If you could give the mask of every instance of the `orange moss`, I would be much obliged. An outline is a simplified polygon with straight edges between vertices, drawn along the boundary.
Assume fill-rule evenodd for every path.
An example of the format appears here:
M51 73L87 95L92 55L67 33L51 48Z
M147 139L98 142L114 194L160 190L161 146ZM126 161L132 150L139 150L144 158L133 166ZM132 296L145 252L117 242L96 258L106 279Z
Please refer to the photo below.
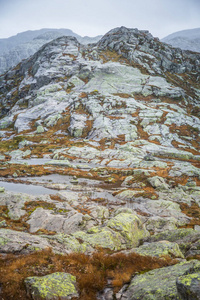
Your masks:
M199 205L194 202L193 201L190 207L187 203L182 203L181 202L180 207L183 213L187 215L188 217L193 218L190 221L190 223L184 226L181 226L181 228L194 228L195 225L200 225L200 209Z
M151 173L151 176L157 176L165 178L168 178L169 176L168 174L170 170L170 167L164 168L166 169L161 169L157 167L154 167L152 171L155 171Z
M50 198L55 201L61 202L65 202L65 200L63 200L57 195L52 194L51 196L50 194Z
M27 173L31 176L39 176L51 174L53 173L53 171L45 168L44 166L40 165L27 165L9 164L6 169L0 169L0 176L3 177L7 177L15 173L17 173L18 178L20 177L24 177Z
M108 115L107 117L112 120L125 119L125 117L120 116Z
M88 94L84 92L82 92L79 94L79 98L87 98L88 96Z
M133 97L129 94L123 93L115 93L112 95L118 96L122 98L130 98Z
M148 140L149 136L147 132L144 131L142 126L141 125L141 119L137 126L137 131L140 139Z
M117 52L109 50L105 50L107 51L101 51L99 56L100 58L103 62L104 63L109 62L107 61L119 62L123 64L130 65L129 61L125 58L124 59L123 55L119 55Z

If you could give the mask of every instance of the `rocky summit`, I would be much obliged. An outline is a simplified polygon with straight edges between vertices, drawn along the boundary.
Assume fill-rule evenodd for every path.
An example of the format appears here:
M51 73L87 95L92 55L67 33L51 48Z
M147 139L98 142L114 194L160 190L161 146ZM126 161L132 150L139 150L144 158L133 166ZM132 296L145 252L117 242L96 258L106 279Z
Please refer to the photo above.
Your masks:
M92 43L99 41L102 36L90 37L86 36L82 37L71 30L67 29L54 29L50 28L48 29L42 28L44 29L23 32L9 38L0 39L0 74L4 73L9 69L13 67L18 64L21 60L26 59L35 53L45 44L59 37L66 36L73 36L77 38L77 40L83 44L87 44Z
M96 43L85 45L79 43L75 37L62 36L46 44L30 58L23 61L0 77L0 254L1 289L0 294L1 299L97 299L102 300L199 299L200 245L200 73L200 54L175 48L161 42L147 31L120 27L110 31Z

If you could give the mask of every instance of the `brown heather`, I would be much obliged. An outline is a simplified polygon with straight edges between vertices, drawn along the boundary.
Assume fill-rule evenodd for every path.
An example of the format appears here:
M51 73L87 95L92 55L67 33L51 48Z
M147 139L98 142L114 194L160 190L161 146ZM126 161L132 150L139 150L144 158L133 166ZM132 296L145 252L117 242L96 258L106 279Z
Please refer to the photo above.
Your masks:
M50 250L39 251L28 255L15 255L11 254L4 256L0 256L0 272L1 276L0 281L2 289L1 299L8 300L12 299L15 300L23 299L24 300L29 298L26 294L24 283L24 278L31 276L42 276L56 272L67 272L76 276L78 288L80 296L79 300L92 300L96 299L96 293L105 287L108 279L112 280L113 287L116 293L121 288L123 284L130 282L132 276L137 273L149 271L149 270L163 267L175 264L177 261L168 257L158 258L154 258L146 256L141 256L135 253L133 253L126 255L122 253L112 254L100 249L98 250L100 251L91 255L79 254L75 254L63 255L55 254Z
M191 218L190 223L182 227L190 228L194 228L195 225L200 225L200 209L199 205L194 202L193 201L189 207L189 205L185 203L181 203L180 206L182 212Z

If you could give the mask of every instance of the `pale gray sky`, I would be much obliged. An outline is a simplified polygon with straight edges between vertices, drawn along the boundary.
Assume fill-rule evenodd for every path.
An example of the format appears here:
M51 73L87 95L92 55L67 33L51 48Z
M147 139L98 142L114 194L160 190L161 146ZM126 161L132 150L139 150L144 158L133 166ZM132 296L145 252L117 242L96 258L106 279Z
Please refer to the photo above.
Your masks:
M145 29L150 31L156 37L162 38L169 34L180 30L189 29L200 27L200 0L0 0L0 38L5 38L27 30L32 30L44 28L68 28L81 35L95 36L100 34L104 34L111 29L115 27L124 26L131 28Z

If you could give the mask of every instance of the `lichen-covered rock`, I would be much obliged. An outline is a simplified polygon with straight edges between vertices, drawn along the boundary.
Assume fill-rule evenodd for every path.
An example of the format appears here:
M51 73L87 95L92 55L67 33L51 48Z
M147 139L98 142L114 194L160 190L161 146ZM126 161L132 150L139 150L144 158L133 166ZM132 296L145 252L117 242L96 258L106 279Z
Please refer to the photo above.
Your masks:
M109 216L109 212L108 208L107 208L103 206L100 205L96 206L90 206L87 208L91 211L90 215L95 219L98 220L98 219L102 220L103 219L107 219Z
M153 242L157 241L166 240L172 242L176 242L183 239L183 238L191 236L195 234L199 234L197 233L199 232L192 229L188 228L179 228L181 229L170 230L164 231L162 232L149 237L149 238L145 239L149 242Z
M194 274L189 274L178 277L176 281L177 288L178 292L178 296L183 300L199 300L200 298L200 273L192 273Z
M172 201L167 200L163 200L162 198L157 200L143 199L139 199L131 202L131 206L134 210L138 211L138 210L147 215L151 217L157 217L165 219L166 218L173 218L176 225L177 226L181 226L190 223L190 218L183 213L182 212L179 204Z
M32 299L37 300L48 299L57 300L61 299L66 300L72 299L74 297L78 297L78 293L76 287L76 277L68 273L59 272L41 277L29 277L25 279L25 283L27 291L28 296L32 296Z
M6 221L5 220L1 220L3 221L0 221L0 228L6 227L7 225Z
M44 235L40 236L18 231L7 229L1 228L6 225L4 221L2 221L2 226L0 224L0 253L16 253L25 254L33 252L47 249L51 248L53 252L57 253L66 254L74 252L79 253L89 253L93 252L93 248L89 245L91 244L85 242L81 242L73 236L67 235L62 233L54 235Z
M49 231L59 232L68 234L72 233L81 229L81 225L83 225L83 216L81 213L77 213L76 211L69 212L69 214L65 215L59 214L55 214L50 210L44 210L43 208L39 207L32 213L28 221L27 222L30 226L30 232L35 232L39 230L40 229L45 229Z
M120 207L116 209L114 213L114 217L115 216L122 213L133 214L133 210L129 208L125 207Z
M179 258L184 258L183 254L182 253L179 248L178 244L166 241L159 241L161 242L147 243L144 244L138 248L131 249L131 252L135 252L141 255L157 257L168 256Z
M172 242L176 242L179 246L183 254L187 257L192 257L199 254L200 252L200 232L192 229L187 229L183 228L183 229L170 230L156 234L148 238L147 239L148 242L153 242L157 241L166 240Z
M155 177L148 178L149 183L155 188L159 189L160 190L164 190L162 189L166 190L170 187L168 186L163 178L158 176L153 176Z
M12 160L18 160L22 159L27 156L31 154L31 151L29 150L24 151L20 150L14 150L10 152L9 155L10 155Z
M137 191L126 189L128 190L121 191L123 192L118 193L116 197L120 199L121 200L133 200L136 194L141 193L142 193L141 191Z
M0 229L0 253L21 253L23 254L45 249L49 248L51 246L50 245L47 240L39 236L34 235L34 236L24 232L14 231L16 230L5 229L1 228L3 229Z
M0 193L2 193L6 190L5 189L4 187L0 187Z
M179 163L175 163L171 170L170 169L169 175L173 177L184 176L182 175L191 176L200 176L200 172L199 168L196 167L191 164L192 163L186 162L177 162ZM195 157L191 157L194 159L199 159L199 155L197 158L197 156ZM190 159L190 157L188 158L184 158L186 159Z
M24 208L25 203L30 201L32 200L32 196L27 194L21 193L17 193L5 192L1 194L0 195L0 205L4 205L7 206L8 210L8 217L14 220L19 220L22 216L26 214L26 212Z
M192 274L200 271L200 262L196 260L192 260L187 262L182 262L176 265L150 271L140 275L136 275L132 280L126 292L123 293L121 300L129 299L130 300L163 300L169 299L170 300L180 299L177 292L176 283L176 278L187 273Z
M169 230L173 230L177 228L177 223L178 225L177 219L173 217L165 217L165 218L157 216L153 216L148 218L145 224L147 229L148 230L156 233L159 232Z
M43 126L42 125L38 125L40 126L37 126L37 128L36 132L39 134L44 133L45 130Z
M133 247L138 246L140 240L148 236L150 234L149 233L145 228L141 221L140 217L135 214L125 213L121 213L119 214L118 214L110 220L108 221L107 226L108 227L120 233L124 238L126 242L127 247Z
M82 136L83 134L84 128L86 127L87 115L81 114L75 114L75 113L71 115L71 119L69 129L70 134L75 137L78 138Z
M95 248L105 248L117 251L118 250L125 249L126 247L127 246L123 245L124 241L123 237L117 232L113 231L109 228L105 228L93 227L86 233L82 231L75 232L73 235L76 239L83 241L88 244Z
M57 121L62 118L62 115L58 113L59 114L56 114L52 116L50 116L45 119L44 123L47 127L51 127L55 125L56 125Z
M188 259L194 258L198 255L199 257L200 253L200 233L199 233L189 239L185 239L181 241L180 245L185 253L185 257Z
M62 166L71 168L75 168L77 167L72 164L66 159L62 160L51 160L45 164L50 165Z
M43 235L42 237L46 238L54 250L54 246L55 248L55 252L64 253L90 253L94 250L93 249L88 243L84 242L80 242L73 236L60 233L56 235L49 235L47 236ZM56 242L56 246L55 244ZM59 248L58 246L59 244Z

